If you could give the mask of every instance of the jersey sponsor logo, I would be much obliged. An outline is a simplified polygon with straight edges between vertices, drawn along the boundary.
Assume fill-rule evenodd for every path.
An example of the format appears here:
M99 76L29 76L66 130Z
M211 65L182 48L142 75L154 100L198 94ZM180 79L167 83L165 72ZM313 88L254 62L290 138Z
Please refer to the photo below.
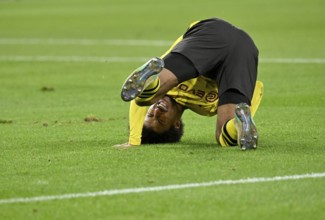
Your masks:
M218 98L218 96L217 92L213 91L210 91L206 96L205 98L207 102L215 102Z
M185 84L182 84L182 83L178 85L178 88L183 91L187 93L192 94L199 97L201 99L205 100L205 101L210 103L214 102L218 99L218 95L216 91L213 91L207 92L203 90L191 88Z

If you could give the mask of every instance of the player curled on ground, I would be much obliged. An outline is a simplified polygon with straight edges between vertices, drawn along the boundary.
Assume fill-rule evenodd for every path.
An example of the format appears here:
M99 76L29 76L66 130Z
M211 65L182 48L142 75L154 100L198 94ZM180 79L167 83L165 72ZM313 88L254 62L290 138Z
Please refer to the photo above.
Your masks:
M189 109L203 116L212 116L217 115L216 130L216 140L222 146L235 146L239 145L242 150L257 148L258 135L256 127L252 119L261 101L263 92L263 83L257 80L258 50L250 36L244 31L221 19L211 18L192 23L183 35L179 37L167 52L159 58L153 58L133 72L126 80L122 87L121 96L124 101L131 101L129 113L129 125L130 131L128 143L119 146L129 147L147 143L160 143L179 142L183 133L182 115L185 110Z

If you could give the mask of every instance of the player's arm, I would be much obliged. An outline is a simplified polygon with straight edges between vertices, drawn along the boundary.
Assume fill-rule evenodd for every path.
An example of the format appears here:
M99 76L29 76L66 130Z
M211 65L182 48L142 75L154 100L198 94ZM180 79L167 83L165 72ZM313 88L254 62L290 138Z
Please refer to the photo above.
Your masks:
M131 101L130 105L129 114L129 144L133 145L137 145L136 146L141 144L141 138L143 125L148 108L149 107L141 107L134 102L136 101Z
M141 142L142 129L144 121L148 108L146 107L141 107L136 104L134 100L130 102L129 115L129 136L128 141L127 143L115 145L115 147L122 149L128 148L131 147L138 146L142 143Z

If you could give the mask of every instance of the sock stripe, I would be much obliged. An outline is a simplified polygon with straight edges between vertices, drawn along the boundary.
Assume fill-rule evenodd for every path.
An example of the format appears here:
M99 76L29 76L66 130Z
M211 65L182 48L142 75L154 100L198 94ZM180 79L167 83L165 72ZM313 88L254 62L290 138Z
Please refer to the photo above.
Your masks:
M148 89L143 90L143 92L137 97L142 98L148 98L152 97L156 94L160 87L160 81L158 80L155 86L155 87Z
M143 93L144 92L151 92L159 89L160 83L159 79L155 87L148 89L144 89Z
M146 102L151 100L156 95L159 90L160 86L160 81L158 77L156 80L148 85L136 99L137 102Z
M236 146L237 144L238 143L234 143L229 140L222 134L222 136L221 134L222 138L224 141L227 147L228 146Z
M228 140L229 138L229 141L236 144L237 142L237 140L233 139L229 134L226 128L224 126L223 128L223 134L225 134L225 136Z
M153 93L151 94L142 94L137 97L142 98L148 98L154 95L155 94L157 93Z
M156 94L157 91L149 92L145 91L140 94L142 95L152 95Z
M233 139L229 134L226 128L226 126L228 122L228 121L223 125L222 130L222 134L221 134L225 142L226 143L230 146L236 146L237 144L237 140Z
M227 142L222 134L221 133L220 138L222 141L221 143L221 141L219 142L223 145L221 146L225 145L223 146L229 146L228 142Z

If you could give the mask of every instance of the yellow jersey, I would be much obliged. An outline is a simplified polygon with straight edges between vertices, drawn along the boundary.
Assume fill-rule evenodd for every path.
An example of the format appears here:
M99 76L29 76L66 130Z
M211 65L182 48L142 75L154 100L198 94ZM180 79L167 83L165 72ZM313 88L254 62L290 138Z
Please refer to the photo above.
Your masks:
M199 77L188 80L183 82L179 84L167 93L167 95L173 98L176 102L184 107L193 111L201 115L208 116L212 116L217 114L218 98L218 90L216 81L209 78L203 76L199 76Z

